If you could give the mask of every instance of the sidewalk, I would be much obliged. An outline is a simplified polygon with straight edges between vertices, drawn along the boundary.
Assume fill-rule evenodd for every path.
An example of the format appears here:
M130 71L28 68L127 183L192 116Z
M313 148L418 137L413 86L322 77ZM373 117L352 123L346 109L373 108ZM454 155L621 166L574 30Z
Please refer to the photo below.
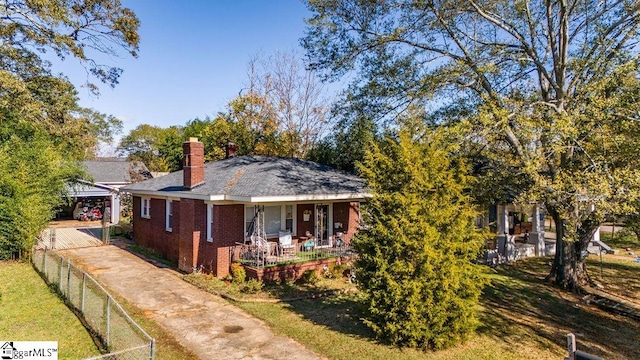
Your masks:
M200 290L180 279L175 271L156 267L129 253L115 246L103 246L59 251L63 257L70 257L72 262L81 267L113 293L117 294L145 312L147 316L167 330L184 346L203 359L319 359L318 356L291 339L273 334L262 321L254 318L217 296Z

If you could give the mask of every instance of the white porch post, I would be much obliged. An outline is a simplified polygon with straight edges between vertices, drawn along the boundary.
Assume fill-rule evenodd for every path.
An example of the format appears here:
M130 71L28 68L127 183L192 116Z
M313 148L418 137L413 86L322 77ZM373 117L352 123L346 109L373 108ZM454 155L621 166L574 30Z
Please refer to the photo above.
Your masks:
M592 240L593 241L600 241L600 231L601 227L599 225L593 235Z
M530 235L530 240L535 247L535 256L545 256L544 227L544 223L540 221L540 211L539 204L535 204L533 208L532 221L532 232Z
M600 226L598 226L592 237L591 242L600 241ZM589 208L591 213L592 212L595 211L595 204L591 203Z
M498 252L505 255L505 246L508 239L509 221L507 207L506 203L505 205L497 205L497 211L498 233L497 239L498 245Z

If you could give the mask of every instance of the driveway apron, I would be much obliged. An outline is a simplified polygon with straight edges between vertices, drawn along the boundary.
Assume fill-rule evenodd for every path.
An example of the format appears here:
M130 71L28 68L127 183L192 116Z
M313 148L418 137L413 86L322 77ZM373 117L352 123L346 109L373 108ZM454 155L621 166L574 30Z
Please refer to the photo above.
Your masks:
M202 359L319 359L318 356L290 338L275 335L263 322L253 317L219 297L196 288L179 278L179 274L171 270L157 267L115 246L96 247L66 250L58 252L64 257L69 257L103 285L110 291L117 294L145 312L147 316L168 331L183 345Z

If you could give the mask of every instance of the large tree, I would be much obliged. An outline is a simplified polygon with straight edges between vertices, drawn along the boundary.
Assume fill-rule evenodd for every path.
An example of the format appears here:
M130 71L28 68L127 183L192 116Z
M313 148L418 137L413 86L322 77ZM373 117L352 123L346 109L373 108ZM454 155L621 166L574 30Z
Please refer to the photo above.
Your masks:
M121 139L118 150L121 155L126 155L128 160L133 161L140 161L144 163L150 171L162 172L175 171L182 168L182 151L181 144L184 139L183 135L184 131L183 127L173 126L166 128L145 124L142 124L131 130L126 136Z
M270 116L281 137L280 141L284 147L284 155L290 157L305 157L311 148L323 134L328 127L329 103L325 86L318 78L316 72L309 70L301 57L295 51L278 51L266 57L256 57L249 62L248 81L248 97L239 96L239 99L264 102L261 108L270 110Z
M125 52L135 56L138 48L138 20L132 11L121 6L120 0L41 0L37 1L19 0L1 0L0 5L0 157L4 165L0 171L0 216L2 223L0 230L0 258L12 256L19 250L29 250L34 238L52 216L66 189L64 185L81 175L73 161L93 157L98 141L110 140L113 132L119 130L121 122L114 117L79 107L76 88L64 76L53 74L50 62L43 58L45 53L52 52L62 59L69 57L77 59L95 78L112 86L117 84L121 69L103 63L97 59L104 54L111 56ZM89 83L90 90L97 92L98 86Z
M308 6L313 13L303 43L315 69L322 70L328 78L336 78L356 69L351 94L367 105L363 110L379 119L391 119L410 105L421 105L434 116L434 123L468 122L469 135L461 138L470 144L467 149L503 169L512 169L530 185L520 189L522 198L543 202L556 223L557 249L550 277L563 287L573 288L589 280L581 253L606 212L638 194L637 153L638 143L638 31L640 24L640 3L634 0L597 1L593 0L501 1L493 0L389 1L379 2L311 0Z
M118 56L123 50L136 58L139 42L138 28L139 21L131 9L122 6L120 0L42 0L38 1L20 0L1 0L0 5L0 36L3 41L0 50L0 67L26 80L35 72L49 72L49 63L41 58L40 54L50 51L62 59L69 57L78 59L87 71L104 83L115 86L122 72L120 68L106 64L99 60L101 55ZM96 85L89 83L89 87L95 91L99 90Z

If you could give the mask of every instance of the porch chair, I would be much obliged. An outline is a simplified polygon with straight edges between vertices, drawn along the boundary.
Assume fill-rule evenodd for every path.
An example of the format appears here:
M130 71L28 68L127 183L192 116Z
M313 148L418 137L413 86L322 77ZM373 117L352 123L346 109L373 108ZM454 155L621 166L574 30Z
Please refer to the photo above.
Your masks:
M279 234L279 243L282 253L289 253L293 252L294 247L291 233L288 231L280 231Z

